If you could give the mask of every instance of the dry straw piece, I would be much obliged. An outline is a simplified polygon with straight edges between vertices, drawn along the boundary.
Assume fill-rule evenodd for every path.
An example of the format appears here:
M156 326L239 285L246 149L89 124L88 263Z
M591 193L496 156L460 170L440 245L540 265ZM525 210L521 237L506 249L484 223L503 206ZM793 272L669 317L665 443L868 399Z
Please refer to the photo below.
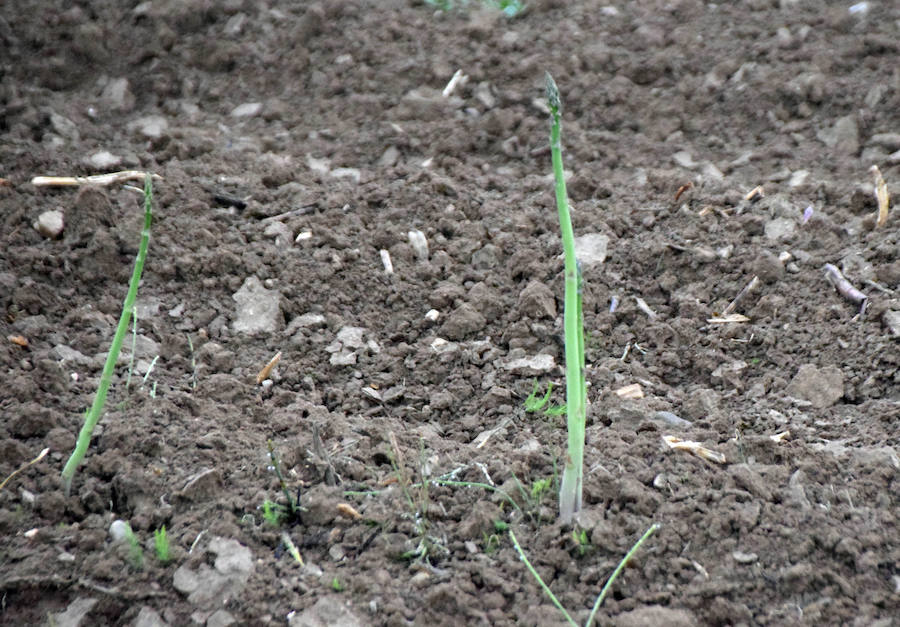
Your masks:
M31 182L35 187L69 186L93 185L100 186L106 186L120 182L133 181L143 181L148 173L141 171L128 170L118 172L80 177L40 176L34 177ZM160 181L162 177L156 174L151 174L152 178Z
M875 186L874 192L878 206L878 210L876 223L876 227L882 227L886 223L890 201L889 194L886 183L877 165L873 165L870 169L874 176Z
M256 383L260 384L267 379L280 360L282 355L280 350L262 369L258 374L256 378Z
M670 449L685 451L689 452L709 462L714 462L719 464L723 464L727 461L725 455L707 448L698 442L694 441L684 440L675 436L663 436L664 441Z

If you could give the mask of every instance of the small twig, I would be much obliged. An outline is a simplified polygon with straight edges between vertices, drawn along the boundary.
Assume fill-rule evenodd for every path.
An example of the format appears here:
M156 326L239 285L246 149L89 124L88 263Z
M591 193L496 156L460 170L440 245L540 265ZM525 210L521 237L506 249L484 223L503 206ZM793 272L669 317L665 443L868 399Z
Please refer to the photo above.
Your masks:
M652 310L649 306L641 297L635 296L635 300L639 309L646 314L649 318L654 319L656 318L658 314Z
M860 316L864 315L868 301L868 297L850 283L842 274L838 268L831 264L825 264L824 269L825 269L826 277L840 294L846 299L852 302L860 307L859 312Z
M62 186L74 186L89 185L106 186L120 182L131 181L142 181L149 173L142 171L127 170L118 172L80 177L38 176L33 178L31 182L35 187ZM153 179L162 180L161 176L157 174L149 174Z
M261 369L256 378L256 382L258 385L267 379L268 379L271 373L280 360L282 355L282 351L278 351L272 359Z
M742 299L756 288L759 282L758 276L754 276L748 284L744 287L727 307L723 310L722 315L726 316L731 313Z
M37 457L21 466L10 474L0 485L0 491L4 488L8 482L21 472L40 461L50 452L50 448L46 448L41 451Z
M873 165L870 169L874 177L874 182L875 186L874 191L878 207L876 223L876 228L881 227L887 222L890 199L886 183L877 165Z

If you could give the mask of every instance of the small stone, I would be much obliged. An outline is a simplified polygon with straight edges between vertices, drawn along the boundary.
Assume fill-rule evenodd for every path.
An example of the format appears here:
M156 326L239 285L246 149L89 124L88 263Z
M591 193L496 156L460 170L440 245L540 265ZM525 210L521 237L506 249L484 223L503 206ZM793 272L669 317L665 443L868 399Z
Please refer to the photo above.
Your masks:
M589 233L575 238L574 244L576 252L576 257L583 270L595 265L599 265L604 262L607 255L609 237L599 233Z
M805 184L810 174L809 170L795 170L797 171L792 172L788 183L789 187L794 188L800 187Z
M148 606L143 606L140 611L132 627L166 627L168 625L154 609Z
M512 359L505 363L503 367L515 374L530 376L549 372L555 369L556 365L555 360L552 355L542 354L532 356Z
M672 157L673 161L679 166L688 169L696 168L699 164L694 161L690 153L686 151L680 151L673 154Z
M526 315L534 319L539 319L546 318L555 319L557 313L556 302L552 292L549 287L538 281L533 280L526 286L520 294L518 302L518 309L521 314Z
M820 369L812 364L803 364L787 387L786 392L789 396L809 401L815 408L820 409L832 406L843 397L844 392L843 383L843 375L840 369L834 366L827 366Z
M344 347L355 348L360 348L364 346L364 336L366 329L362 327L350 326L344 326L338 332L336 338Z
M838 119L834 126L830 129L824 129L817 134L817 137L830 148L833 148L837 153L849 156L855 156L859 151L860 145L858 124L854 115L848 115Z
M128 124L127 128L132 132L140 135L147 139L159 139L168 129L168 122L163 116L157 115L149 115L137 119Z
M298 613L292 613L288 615L288 627L328 627L332 626L349 627L361 627L370 621L364 621L357 616L349 606L349 602L345 601L342 597L332 595L320 597L314 605Z
M50 113L50 119L51 125L56 133L62 137L76 142L80 140L80 134L76 124L69 119L52 111Z
M127 538L130 527L129 527L128 523L123 520L117 519L112 522L109 529L109 534L113 543L117 543Z
M195 502L202 502L211 500L219 491L223 485L221 474L217 469L204 469L188 478L183 488L178 494L178 496L188 501Z
M400 155L399 149L395 146L391 145L384 151L378 161L378 166L386 168L395 166L399 159Z
M886 310L882 315L882 322L884 326L888 328L895 337L900 337L900 311L892 310Z
M869 143L883 148L891 152L900 150L900 133L879 133L871 136Z
M55 239L61 234L64 228L64 216L62 212L57 210L42 212L33 226L42 236L51 239Z
M120 165L122 161L122 158L104 150L94 153L88 157L88 163L94 168L101 170L110 169Z
M732 554L733 559L740 564L752 564L758 560L758 555L754 553L747 553L740 551L735 550Z
M657 605L649 605L617 615L612 624L616 627L644 627L650 625L673 627L692 627L698 624L697 617L687 610L668 608Z
M262 102L250 102L241 104L236 107L231 111L230 116L237 118L244 118L253 117L259 114L262 109Z
M129 112L133 110L135 105L135 97L130 88L130 84L127 78L118 78L110 80L104 88L101 94L101 102L110 110L116 112Z
M219 609L209 616L206 622L206 627L229 627L237 622L235 618L230 613L223 609Z
M232 326L236 332L249 334L274 332L278 327L280 315L280 296L277 291L265 289L257 277L251 276L246 279L239 291L231 297L238 303L235 320Z
M271 223L264 229L264 236L274 239L276 246L283 247L291 244L293 240L293 234L290 228L284 222L276 221Z
M784 240L793 236L796 230L796 224L794 220L783 217L779 217L769 221L765 225L765 236L771 241L775 242Z
M410 230L408 233L408 240L420 262L427 262L429 255L429 249L425 234L418 230Z
M79 627L84 624L89 624L94 621L85 622L86 617L97 603L97 599L78 597L71 603L67 607L65 611L51 615L53 619L48 622L57 627Z

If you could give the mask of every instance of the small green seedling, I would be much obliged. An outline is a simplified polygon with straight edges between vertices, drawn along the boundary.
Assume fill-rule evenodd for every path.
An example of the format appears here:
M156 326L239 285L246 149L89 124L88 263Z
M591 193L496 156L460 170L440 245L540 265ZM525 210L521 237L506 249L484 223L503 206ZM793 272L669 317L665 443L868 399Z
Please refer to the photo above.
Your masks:
M572 536L577 551L579 556L582 557L592 548L589 541L586 529L573 529Z
M166 527L164 524L161 528L154 531L154 547L156 556L159 562L165 564L171 561L171 555L169 539L166 531Z
M101 415L107 396L124 337L127 332L148 250L152 217L152 176L148 173L145 178L144 191L144 222L139 249L129 286L120 317L107 357L92 407L85 414L84 423L80 431L75 447L62 472L62 477L66 496L70 495L72 481L76 470L84 458L90 443L92 433Z
M525 11L526 5L522 0L481 0L481 3L484 7L498 10L508 17L514 17ZM446 12L457 9L463 9L471 4L471 0L425 0L426 4L431 6L438 10Z
M549 477L544 479L540 479L533 482L531 489L531 496L532 500L536 505L540 503L546 491L550 488L552 481Z
M130 524L126 523L125 528L125 538L129 546L129 559L136 570L141 570L143 566L143 551L136 535L131 528Z
M281 504L266 500L262 505L264 520L276 526L284 524L300 523L302 509L299 503L299 490L296 500L291 493L284 478L272 441L268 440L267 444L271 463L270 469L276 474L282 492L288 504Z
M547 72L545 76L547 97L551 116L550 148L555 184L555 190L564 256L565 295L564 302L564 328L566 375L566 404L568 439L567 453L560 492L560 520L565 523L571 522L574 514L581 510L586 418L586 388L581 276L576 257L574 232L572 225L564 176L561 148L561 100L559 90L551 75Z
M301 555L298 549L287 532L283 530L281 537L283 544L295 561L302 567L305 565Z
M344 587L337 576L333 576L331 583L331 588L336 592L342 592L344 589Z
M653 523L647 530L640 539L636 542L619 563L597 597L591 612L584 627L591 627L596 614L609 592L613 583L644 542L661 526L657 523ZM574 627L578 627L578 625L544 581L530 562L519 544L513 531L509 529L508 533L515 548L521 560L554 605L561 612L568 623Z
M535 413L543 410L543 414L547 416L558 416L566 413L566 405L549 405L550 398L553 388L553 384L549 383L546 393L542 396L538 396L540 388L536 379L531 394L525 399L524 404L525 411L529 413Z

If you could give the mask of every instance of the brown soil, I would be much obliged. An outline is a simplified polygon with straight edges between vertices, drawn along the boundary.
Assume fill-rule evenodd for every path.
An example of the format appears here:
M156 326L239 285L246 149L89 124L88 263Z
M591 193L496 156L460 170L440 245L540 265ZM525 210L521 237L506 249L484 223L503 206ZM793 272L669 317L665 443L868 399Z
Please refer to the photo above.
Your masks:
M0 338L0 480L48 446L51 453L0 490L0 623L33 624L552 625L562 621L495 522L509 523L541 575L580 623L621 556L653 522L662 524L619 579L597 616L603 625L896 625L900 611L900 398L898 217L876 230L871 166L877 163L895 196L900 195L900 5L876 1L854 14L846 3L753 0L741 3L533 1L513 20L491 10L437 11L422 2L341 0L310 4L212 0L146 2L10 0L0 5ZM547 147L548 119L543 101L544 69L552 71L564 98L563 139L576 234L599 233L610 238L606 261L583 269L590 409L581 547L556 519L556 483L566 440L564 420L522 408L534 382L562 384L562 261ZM135 370L126 389L130 358L122 357L102 421L67 499L58 478L94 393L127 287L140 235L141 197L123 187L46 189L29 183L35 175L82 175L139 168L159 173L150 253L139 293ZM274 326L253 334L237 328L237 292L254 276L280 302ZM268 459L268 439L280 456L289 488L301 494L301 521L278 528L261 517L264 500L285 502ZM128 520L146 550L141 570L108 534L113 519ZM869 298L865 314L833 289L822 270L833 263ZM727 457L722 465L665 446L665 434L697 441ZM61 237L47 240L32 225L42 213L59 209L67 222ZM760 285L733 308L749 322L710 323L755 275ZM167 527L175 559L163 565L152 554L152 530ZM269 385L256 385L256 373L279 350L283 355ZM439 485L437 478L494 484L518 503L483 488ZM509 365L538 354L556 359L549 371ZM420 260L407 237L416 228L429 242L428 260ZM280 545L287 530L307 564L301 568ZM458 68L468 77L448 98L440 94ZM622 400L615 390L639 383L644 398ZM389 251L395 273L385 274L381 251ZM362 516L341 515L342 502ZM759 184L764 197L744 199Z

